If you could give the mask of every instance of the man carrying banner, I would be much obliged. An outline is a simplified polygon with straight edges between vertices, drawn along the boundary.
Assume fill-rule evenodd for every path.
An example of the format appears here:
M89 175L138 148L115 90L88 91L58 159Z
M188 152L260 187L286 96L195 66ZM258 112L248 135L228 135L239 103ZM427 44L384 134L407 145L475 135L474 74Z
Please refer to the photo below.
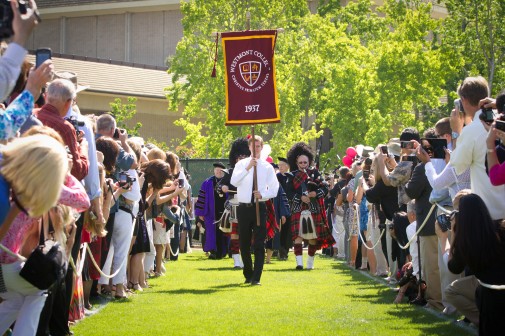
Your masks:
M249 283L253 285L260 285L260 281L264 264L265 252L265 240L267 233L266 223L267 219L266 201L276 196L278 191L279 185L274 169L268 162L260 158L261 149L263 148L263 139L257 135L248 139L249 149L255 155L237 162L234 169L231 179L231 183L237 187L237 193L239 204L237 212L239 227L239 238L241 255L244 266L243 272L245 279L245 283ZM253 167L256 167L257 175L257 189L253 191ZM251 240L252 238L255 259L253 267L250 249L251 247ZM255 204L259 202L259 219L258 221Z

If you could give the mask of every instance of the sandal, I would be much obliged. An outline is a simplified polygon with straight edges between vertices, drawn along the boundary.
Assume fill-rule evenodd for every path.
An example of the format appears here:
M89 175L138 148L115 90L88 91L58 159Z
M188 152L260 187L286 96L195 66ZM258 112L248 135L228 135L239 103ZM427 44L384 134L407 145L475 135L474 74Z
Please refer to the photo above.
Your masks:
M99 295L106 296L110 296L112 294L112 290L109 289L109 288L102 286L100 291Z

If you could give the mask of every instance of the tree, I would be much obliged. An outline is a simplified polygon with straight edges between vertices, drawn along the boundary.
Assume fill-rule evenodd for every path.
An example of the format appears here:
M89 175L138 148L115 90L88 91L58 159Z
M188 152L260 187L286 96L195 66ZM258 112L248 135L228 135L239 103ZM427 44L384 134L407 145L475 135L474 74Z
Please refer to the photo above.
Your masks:
M504 68L505 46L505 28L502 22L505 14L505 5L504 1L488 0L438 0L447 7L449 15L444 21L443 30L444 43L455 53L459 54L465 61L459 72L461 77L480 74L488 78L490 93L493 93L494 84L502 84L505 78L503 72L498 70Z
M244 30L245 24L245 11L251 10L251 29L285 28L278 36L275 53L278 97L282 123L257 126L257 133L264 136L274 150L272 156L283 155L295 141L310 141L318 138L324 129L330 129L334 148L322 158L343 154L348 146L363 143L375 146L398 134L402 127L417 126L421 132L425 125L430 127L439 116L432 112L440 109L440 97L449 92L462 63L435 32L440 29L441 22L431 18L431 4L420 0L385 0L383 6L374 11L371 0L356 0L342 7L337 0L321 0L316 14L309 13L306 1L292 1L288 7L280 0L227 1L223 0L192 0L182 3L184 37L178 45L175 56L169 60L173 83L167 90L171 110L184 105L184 116L176 122L185 129L187 136L180 144L192 147L196 156L216 156L222 153L223 146L238 136L243 136L250 130L245 127L224 127L225 111L222 51L219 45L216 78L210 77L215 52L215 37L212 32Z
M268 29L283 28L289 32L303 16L309 14L305 0L293 0L287 7L285 1L279 0L268 1L264 0L236 1L215 0L210 1L194 0L181 3L181 11L184 16L183 20L184 38L178 43L175 56L169 60L169 71L173 77L173 83L167 90L170 108L175 110L180 104L184 106L183 117L175 123L184 128L187 136L180 144L191 145L197 156L220 156L223 150L223 144L228 144L235 138L249 133L249 127L224 127L225 119L225 95L221 46L218 47L218 61L216 65L216 78L210 77L213 64L215 41L213 33L218 32L244 30L246 22L245 14L248 9L251 13L251 29ZM289 136L291 129L297 134L302 134L299 118L283 118L283 123L274 125L257 125L256 134L265 135L268 140L272 134L276 135L281 132ZM316 137L317 132L312 130L304 134L306 141ZM280 96L281 116L285 116L282 106L283 102Z
M139 136L139 130L142 126L141 122L137 122L132 128L128 125L132 123L127 122L134 117L136 113L136 104L137 98L133 97L128 97L126 105L120 98L116 98L113 102L109 103L111 109L110 113L114 116L118 128L122 128L127 130L128 135L135 136Z

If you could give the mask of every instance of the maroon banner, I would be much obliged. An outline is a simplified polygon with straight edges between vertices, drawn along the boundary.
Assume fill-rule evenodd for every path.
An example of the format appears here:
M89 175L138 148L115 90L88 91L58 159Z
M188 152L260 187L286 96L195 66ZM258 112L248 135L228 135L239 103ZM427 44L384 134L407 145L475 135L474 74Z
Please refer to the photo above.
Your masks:
M224 52L226 95L226 125L242 125L280 122L280 118L275 80L274 50L276 34L276 30L250 31L221 33L222 43Z

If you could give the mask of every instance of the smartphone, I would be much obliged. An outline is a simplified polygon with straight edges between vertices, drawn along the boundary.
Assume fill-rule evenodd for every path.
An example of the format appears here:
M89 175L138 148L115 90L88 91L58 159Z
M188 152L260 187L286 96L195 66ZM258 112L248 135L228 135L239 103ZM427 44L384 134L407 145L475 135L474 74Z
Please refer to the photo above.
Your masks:
M383 154L388 155L388 147L386 146L381 146L381 150Z
M496 129L500 130L505 132L505 121L497 120L496 119L495 124Z
M451 230L451 222L450 215L446 214L442 214L438 216L437 217L437 222L442 232L446 232L449 230Z
M185 179L182 178L178 179L178 186L179 188L183 188L184 186L184 180Z
M461 100L461 98L460 100L459 98L454 100L454 105L455 109L459 111L461 113L465 113Z
M445 147L447 147L447 142L445 139L433 138L424 138L420 140L422 141L425 140L429 142L431 147L431 149L433 152L433 158L440 159L445 159Z
M45 62L46 60L51 59L52 55L52 52L50 48L39 48L41 49L37 49L35 53L36 59L36 68L38 68L41 64Z
M414 149L414 143L410 141L401 141L401 148L410 149Z

